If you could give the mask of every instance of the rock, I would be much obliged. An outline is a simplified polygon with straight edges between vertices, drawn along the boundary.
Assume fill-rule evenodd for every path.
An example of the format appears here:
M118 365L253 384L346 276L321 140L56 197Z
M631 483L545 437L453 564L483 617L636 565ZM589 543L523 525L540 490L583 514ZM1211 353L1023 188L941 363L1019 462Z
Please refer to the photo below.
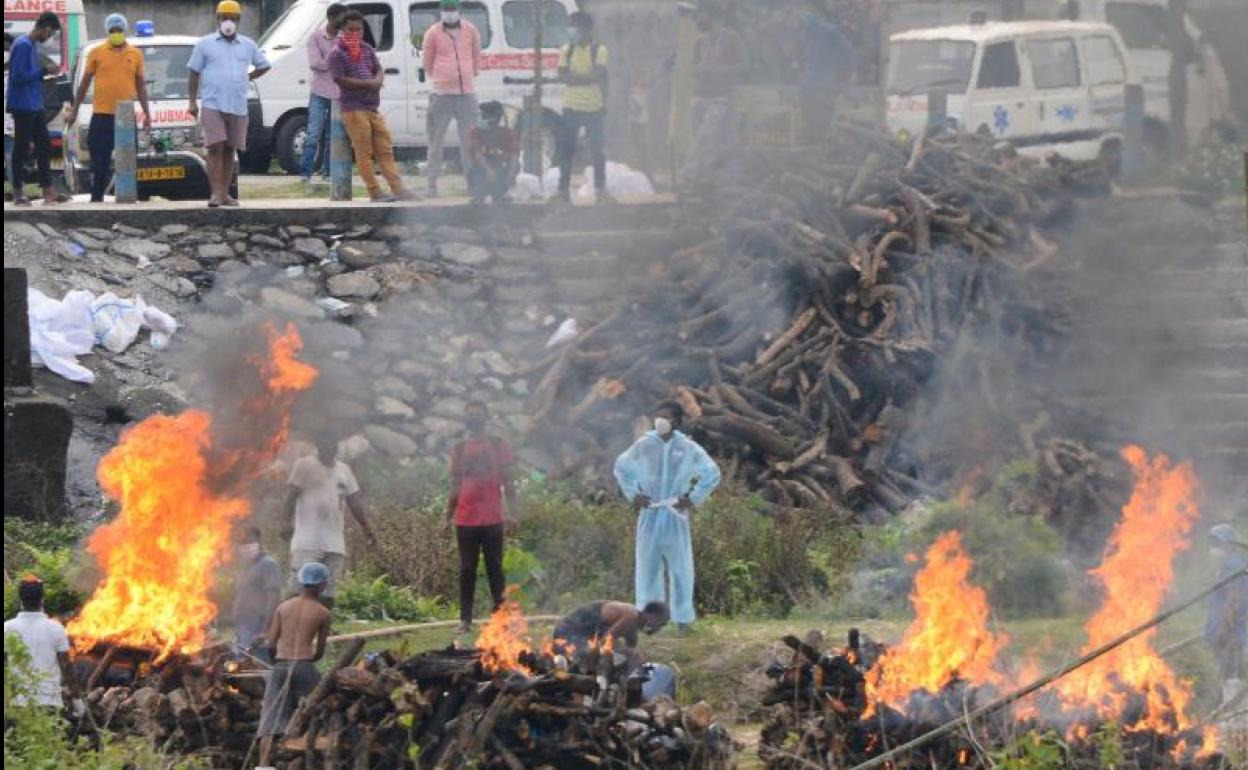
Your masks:
M39 245L47 244L47 236L35 226L26 222L13 222L5 221L3 226L6 234L11 234L18 237Z
M330 236L340 233L341 229L336 223L321 223L312 228L313 232L323 235Z
M475 229L445 225L437 227L434 231L434 235L439 241L454 242L461 242L473 244L479 244L483 242L480 234Z
M477 245L461 242L448 242L441 245L439 250L442 258L462 265L473 266L480 266L489 262L493 256L489 250Z
M363 346L365 341L362 333L353 327L336 322L318 324L313 327L308 334L310 344L313 343L318 347L332 350L355 349Z
M398 377L394 376L383 376L373 382L373 392L379 396L387 396L406 401L415 401L418 397L417 390Z
M406 225L398 224L390 224L382 227L375 231L375 236L381 239L389 241L405 241L410 235L410 230Z
M325 259L329 255L329 250L324 241L318 238L304 237L298 237L293 242L293 249L306 257L317 260Z
M277 251L263 250L263 254L266 261L285 267L294 266L300 266L304 264L305 260L303 256L290 251L284 250Z
M83 227L76 230L100 241L112 241L115 237L115 233L109 229L89 227Z
M397 245L399 255L406 260L429 261L436 259L438 255L438 249L434 244L428 241L412 239L403 242Z
M146 280L151 284L180 298L188 297L196 293L196 287L194 283L184 277L158 273L148 274Z
M88 262L101 272L101 276L107 280L113 279L124 280L136 277L139 273L139 267L128 260L114 255L102 252L91 252L88 256Z
M448 397L437 400L430 411L434 415L454 419L462 419L466 405L466 400L456 397Z
M228 259L219 263L216 267L216 273L223 276L226 275L233 277L246 275L252 269L249 265L241 261L234 259Z
M175 254L160 261L159 266L170 271L181 274L191 274L203 272L205 268L201 263L191 258L179 254ZM222 267L218 266L216 270L220 271Z
M408 379L423 380L430 380L438 378L440 374L438 367L428 363L411 359L405 359L393 365L393 372L397 375Z
M382 416L404 419L410 419L415 417L416 413L414 409L402 401L396 398L388 396L381 396L376 399L374 406L375 411Z
M129 226L120 223L116 223L112 226L112 230L120 235L132 238L142 239L146 239L150 236L147 231Z
M145 238L138 238L126 237L114 241L110 244L109 248L112 253L134 259L142 266L148 262L158 260L170 254L171 250L170 245L157 243Z
M89 250L107 250L108 246L107 242L96 238L78 229L68 231L69 238L83 247Z
M161 227L158 232L162 235L168 237L178 237L187 234L190 230L190 226L183 224L168 224Z
M528 414L514 414L504 418L506 423L514 433L522 435L529 433L533 425L533 420Z
M463 432L463 426L461 421L438 417L425 417L420 423L424 431L432 435L443 438L448 438L456 436Z
M232 245L234 253L240 256L245 255L248 249L247 243L241 240L235 240Z
M380 284L368 273L359 271L329 277L327 284L327 291L331 296L339 298L349 298L370 299L376 296L381 290Z
M366 224L360 224L351 227L343 236L348 239L365 239L372 235L374 229L372 225Z
M348 272L351 269L346 265L339 262L325 262L319 268L324 275L329 276L337 275Z
M312 232L309 228L297 225L287 225L284 229L287 236L291 238L302 238L310 236Z
M369 443L392 457L401 458L409 457L418 451L418 445L410 438L394 430L378 425L367 425L364 430L364 436Z
M354 269L363 269L377 265L389 257L391 252L390 246L384 242L372 240L362 240L343 243L338 247L337 252L341 261Z
M261 246L265 246L276 249L281 249L285 248L285 242L279 238L261 233L256 233L250 236L250 242Z
M515 369L505 358L502 354L496 351L486 351L486 352L474 354L474 358L478 359L493 373L507 377L515 374Z
M321 309L312 302L280 288L269 286L260 290L260 298L263 304L282 315L303 318L320 318L324 315Z
M231 245L226 243L207 243L200 244L197 251L199 259L209 261L218 261L233 258L237 256L237 254Z
M213 229L201 228L189 233L183 237L179 239L179 244L185 246L206 243L219 243L223 241L223 237L219 231Z
M365 436L361 434L356 434L339 442L338 453L339 460L349 463L369 452L372 448L371 444Z

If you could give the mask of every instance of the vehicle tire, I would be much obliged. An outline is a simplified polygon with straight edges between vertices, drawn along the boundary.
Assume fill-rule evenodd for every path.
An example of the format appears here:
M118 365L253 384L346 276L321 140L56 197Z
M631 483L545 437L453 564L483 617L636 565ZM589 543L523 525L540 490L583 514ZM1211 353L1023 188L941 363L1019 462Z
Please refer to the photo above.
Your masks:
M273 149L279 164L285 172L292 175L300 173L300 166L303 149L307 134L307 116L304 112L285 119L278 127L274 135Z
M1122 143L1114 138L1102 144L1098 154L1098 158L1105 163L1111 177L1116 178L1121 175L1122 167L1122 156L1123 152Z

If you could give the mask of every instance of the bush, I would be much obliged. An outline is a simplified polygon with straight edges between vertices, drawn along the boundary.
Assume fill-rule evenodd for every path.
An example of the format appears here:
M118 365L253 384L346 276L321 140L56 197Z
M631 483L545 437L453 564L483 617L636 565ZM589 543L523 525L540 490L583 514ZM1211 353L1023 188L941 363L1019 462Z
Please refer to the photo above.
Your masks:
M340 584L334 607L336 616L365 620L419 622L449 618L448 606L437 598L422 597L410 586L398 586L391 583L387 574L370 579L361 572L354 572L346 575Z
M1210 139L1193 148L1174 171L1175 183L1180 187L1218 196L1241 194L1245 188L1244 147L1238 144Z

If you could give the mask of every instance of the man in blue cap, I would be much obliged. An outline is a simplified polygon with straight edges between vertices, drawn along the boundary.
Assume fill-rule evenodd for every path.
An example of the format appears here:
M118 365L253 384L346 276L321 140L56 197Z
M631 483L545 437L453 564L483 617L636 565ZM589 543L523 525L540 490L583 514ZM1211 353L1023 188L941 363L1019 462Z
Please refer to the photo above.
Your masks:
M1248 577L1243 574L1248 565L1248 545L1229 524L1220 524L1210 528L1211 554L1219 564L1219 579L1238 573L1242 576L1212 594L1205 630L1205 637L1212 647L1218 663L1219 673L1223 686L1223 703L1229 703L1240 695L1243 685L1245 662L1244 657L1245 645L1248 640Z
M91 48L87 54L83 77L70 109L67 123L74 124L94 80L95 86L92 102L92 114L88 132L88 149L90 156L92 202L102 202L111 176L111 163L115 142L115 115L118 102L139 100L142 110L140 118L145 131L151 128L150 111L146 86L144 57L141 51L127 42L128 22L120 13L112 13L105 20L106 41Z
M282 735L298 703L314 689L319 679L316 664L324 655L332 614L318 599L330 580L329 568L318 562L308 562L300 568L298 575L302 593L285 601L277 607L264 640L270 648L275 663L266 686L258 732L260 743L259 768L271 767L273 737Z

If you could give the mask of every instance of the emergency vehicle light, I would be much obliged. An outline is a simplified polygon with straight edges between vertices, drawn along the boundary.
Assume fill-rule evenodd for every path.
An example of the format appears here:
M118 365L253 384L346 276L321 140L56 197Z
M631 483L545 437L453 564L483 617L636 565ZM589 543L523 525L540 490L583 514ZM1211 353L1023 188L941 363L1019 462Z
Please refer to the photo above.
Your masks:
M136 22L135 27L135 32L138 37L151 37L155 36L155 25L153 20L141 20Z

